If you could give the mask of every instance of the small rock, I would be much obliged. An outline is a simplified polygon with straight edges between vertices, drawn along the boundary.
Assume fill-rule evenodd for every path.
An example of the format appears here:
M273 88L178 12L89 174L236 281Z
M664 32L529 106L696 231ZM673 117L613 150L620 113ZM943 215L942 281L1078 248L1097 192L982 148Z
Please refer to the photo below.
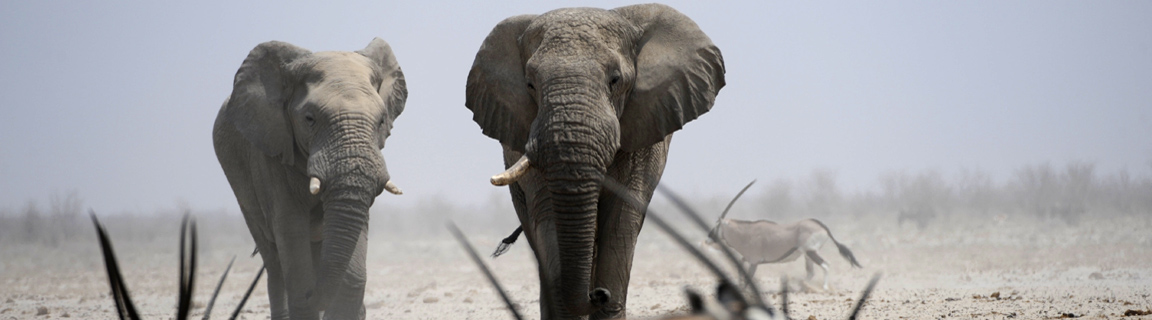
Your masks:
M1152 309L1146 310L1136 310L1128 309L1124 314L1125 317L1130 316L1137 316L1152 315Z
M817 320L817 318L813 315L811 315L806 319L811 320Z
M7 313L13 309L10 308L6 308L2 310L0 310L0 314Z
M1098 272L1094 272L1089 275L1089 279L1096 280L1101 280L1105 279L1105 278L1102 273Z
M409 291L411 292L407 293L407 297L416 297L420 295L420 292L418 291Z
M385 305L385 301L383 300L379 301L366 305L366 308L369 309L377 309L382 307Z
M463 302L466 303L471 303L474 301L469 297L465 297L467 298L464 298Z
M61 315L62 318L69 318L70 316L70 314L66 312Z
M452 297L453 295L453 293L451 292L445 292L444 295L446 297Z
M14 303L14 300L12 298L8 298L6 301L6 303Z
M36 316L47 315L49 314L47 307L41 306L37 308L37 311Z
M650 307L650 310L656 310L662 305L658 303Z
M997 291L997 292L992 293L989 297L993 299L999 299L1000 297L1000 292Z
M439 299L435 297L427 297L423 299L424 304L425 303L435 303L439 301Z

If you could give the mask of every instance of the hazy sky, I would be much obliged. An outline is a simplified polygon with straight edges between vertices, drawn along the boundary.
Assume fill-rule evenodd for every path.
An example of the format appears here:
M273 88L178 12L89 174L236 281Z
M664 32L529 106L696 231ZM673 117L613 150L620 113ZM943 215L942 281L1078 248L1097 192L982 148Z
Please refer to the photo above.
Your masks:
M801 178L816 168L834 170L845 190L871 188L882 173L898 170L939 169L948 176L963 167L985 169L1001 180L1019 166L1045 162L1092 161L1105 173L1123 169L1146 175L1152 158L1152 1L765 2L684 1L668 3L696 21L722 51L727 69L727 85L719 94L714 109L675 134L663 182L681 191L698 195L731 194L750 179ZM390 41L408 80L409 99L384 152L394 181L407 192L402 196L383 195L379 201L407 205L428 197L453 198L464 204L482 204L496 193L505 198L508 191L488 185L488 177L503 170L499 143L482 135L463 103L466 76L481 41L496 23L509 16L573 6L612 8L633 3L602 1L373 1L309 3L300 2L202 1L158 3L151 1L0 1L0 208L19 209L29 198L44 202L54 190L77 190L87 206L106 212L131 211L146 212L184 202L196 208L238 210L211 145L211 126L241 61L257 43L280 39L315 51L360 50L375 36Z

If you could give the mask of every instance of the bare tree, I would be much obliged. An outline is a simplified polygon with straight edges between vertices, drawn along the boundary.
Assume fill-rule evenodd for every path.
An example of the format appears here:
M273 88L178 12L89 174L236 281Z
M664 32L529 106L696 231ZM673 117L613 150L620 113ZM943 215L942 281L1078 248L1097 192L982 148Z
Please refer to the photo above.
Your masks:
M987 214L995 204L997 192L998 192L989 172L978 169L961 168L955 189L959 204L968 210L982 214Z
M64 193L55 191L49 195L49 222L48 230L44 230L46 236L50 237L54 244L60 240L70 240L74 239L79 230L79 223L83 202L76 190L70 190Z
M829 216L834 212L838 212L842 201L842 196L836 182L837 174L834 170L818 169L812 172L809 176L806 187L806 199L805 203L808 211L808 215L825 217Z
M42 230L42 215L35 200L29 199L26 203L23 209L23 215L22 219L23 225L22 233L23 235L22 240L27 243L34 243L38 241L40 228Z
M788 216L793 214L794 207L792 189L792 183L784 179L776 179L768 185L761 201L768 214L775 216Z

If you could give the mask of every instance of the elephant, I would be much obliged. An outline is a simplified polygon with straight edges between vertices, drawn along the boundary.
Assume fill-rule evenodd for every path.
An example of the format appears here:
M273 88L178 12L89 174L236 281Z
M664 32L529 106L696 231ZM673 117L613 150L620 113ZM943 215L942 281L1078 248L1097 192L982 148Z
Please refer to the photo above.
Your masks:
M396 195L403 192L392 182L381 152L396 119L404 109L407 93L405 78L388 43L376 37L365 49L354 52L312 52L288 43L275 41L261 43L251 50L235 75L233 91L220 108L213 130L213 141L217 157L238 202L250 232L267 269L267 287L273 319L317 319L322 312L325 319L365 318L363 299L366 280L366 260L369 208L384 189Z
M584 8L558 9L541 14L517 15L499 22L486 37L476 55L466 83L466 106L485 135L500 142L506 171L491 178L494 185L509 185L513 205L539 264L541 314L543 319L613 318L626 316L626 297L636 239L643 224L646 208L663 172L672 134L712 108L716 95L724 85L725 66L719 50L693 20L667 5L643 4L610 9ZM611 179L644 205L636 208L603 187Z

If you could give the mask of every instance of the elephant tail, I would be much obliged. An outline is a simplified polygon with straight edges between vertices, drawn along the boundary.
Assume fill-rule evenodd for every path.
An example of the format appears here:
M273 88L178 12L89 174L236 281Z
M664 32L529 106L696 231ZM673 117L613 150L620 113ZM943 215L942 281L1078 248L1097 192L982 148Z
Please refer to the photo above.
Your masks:
M494 252L490 257L495 258L505 253L516 241L523 230L522 226L516 228L511 235L503 239Z

